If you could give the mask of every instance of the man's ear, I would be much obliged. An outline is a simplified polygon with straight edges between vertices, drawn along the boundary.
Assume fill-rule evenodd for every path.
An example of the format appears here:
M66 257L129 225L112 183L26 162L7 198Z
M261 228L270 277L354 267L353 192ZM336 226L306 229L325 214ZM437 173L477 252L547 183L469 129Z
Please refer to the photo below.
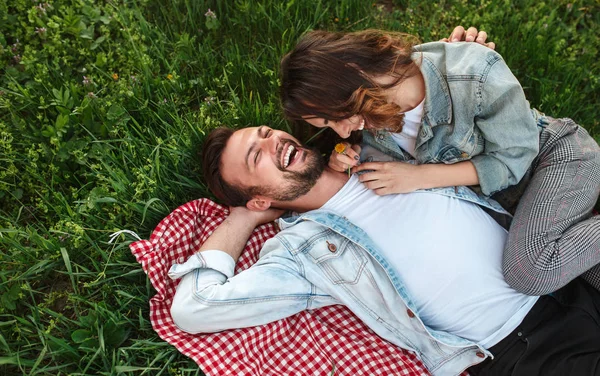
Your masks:
M270 208L271 206L272 201L269 199L264 197L259 196L255 197L254 197L246 203L247 210L248 209L252 211L264 211Z

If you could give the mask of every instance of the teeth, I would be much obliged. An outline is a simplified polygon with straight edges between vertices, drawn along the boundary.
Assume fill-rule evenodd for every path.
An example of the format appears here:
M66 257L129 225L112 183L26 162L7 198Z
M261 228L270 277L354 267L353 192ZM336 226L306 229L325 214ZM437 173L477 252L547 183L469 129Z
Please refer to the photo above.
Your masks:
M290 158L292 151L294 150L294 146L292 145L291 144L288 148L284 157L284 164L283 162L284 168L287 168L290 162L289 158Z
M363 130L364 128L365 123L365 119L363 118L360 123L359 128L358 126L358 130Z

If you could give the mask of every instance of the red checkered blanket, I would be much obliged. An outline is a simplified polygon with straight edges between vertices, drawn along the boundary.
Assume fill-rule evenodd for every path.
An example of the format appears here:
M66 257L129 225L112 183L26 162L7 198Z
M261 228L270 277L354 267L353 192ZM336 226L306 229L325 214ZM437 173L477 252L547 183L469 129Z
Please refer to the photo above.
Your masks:
M430 375L413 353L401 349L383 340L376 335L344 306L337 305L299 313L291 317L262 326L225 331L218 333L192 335L179 330L174 324L170 315L170 308L177 284L168 277L167 272L172 264L184 262L207 238L228 214L228 209L206 199L199 199L180 206L158 224L149 240L143 240L132 243L130 249L147 274L157 293L150 301L150 319L154 329L162 339L173 345L183 354L193 359L207 375L250 375L334 375L339 376L370 375ZM257 261L262 244L277 233L276 226L271 223L259 227L253 232L236 267L236 273L248 268Z

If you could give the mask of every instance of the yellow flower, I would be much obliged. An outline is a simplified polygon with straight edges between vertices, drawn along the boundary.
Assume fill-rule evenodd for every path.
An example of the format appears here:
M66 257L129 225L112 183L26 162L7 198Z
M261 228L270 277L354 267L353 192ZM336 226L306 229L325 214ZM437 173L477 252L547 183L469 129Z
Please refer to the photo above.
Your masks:
M339 22L339 18L337 17L335 17L334 20L335 23L338 23Z
M173 75L169 73L167 76L168 81L169 80L172 80L173 79Z
M336 144L334 149L337 153L342 154L345 152L346 148L346 144L342 143L337 143L339 144Z
M116 81L119 79L119 75L117 73L113 73L112 76L113 80Z

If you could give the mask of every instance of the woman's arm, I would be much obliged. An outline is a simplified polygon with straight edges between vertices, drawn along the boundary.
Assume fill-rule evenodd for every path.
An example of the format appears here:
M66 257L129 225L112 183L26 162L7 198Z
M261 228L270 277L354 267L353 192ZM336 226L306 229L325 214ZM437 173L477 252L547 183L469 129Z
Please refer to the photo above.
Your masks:
M354 168L353 171L369 171L359 176L359 180L364 183L366 187L373 190L377 195L384 195L398 193L406 193L421 189L465 185L477 185L479 182L477 173L473 164L469 161L465 161L450 165L440 164L433 164L415 165L403 162L368 162Z
M491 51L486 57L485 62L489 65L477 83L477 95L472 98L474 102L474 111L468 115L483 139L483 151L468 161L451 164L424 165L416 166L397 162L375 163L364 163L353 171L373 170L361 176L361 181L368 182L367 187L379 190L378 194L405 193L416 189L462 185L475 185L479 184L483 193L489 195L519 182L538 153L539 143L538 129L520 83L511 72L502 58Z
M482 153L473 157L471 161L475 167L483 194L490 195L507 187L518 183L524 175L539 151L539 131L521 85L500 56L496 54L496 60L491 66L481 88L479 111L475 115L475 127L479 129L484 139L484 149Z

